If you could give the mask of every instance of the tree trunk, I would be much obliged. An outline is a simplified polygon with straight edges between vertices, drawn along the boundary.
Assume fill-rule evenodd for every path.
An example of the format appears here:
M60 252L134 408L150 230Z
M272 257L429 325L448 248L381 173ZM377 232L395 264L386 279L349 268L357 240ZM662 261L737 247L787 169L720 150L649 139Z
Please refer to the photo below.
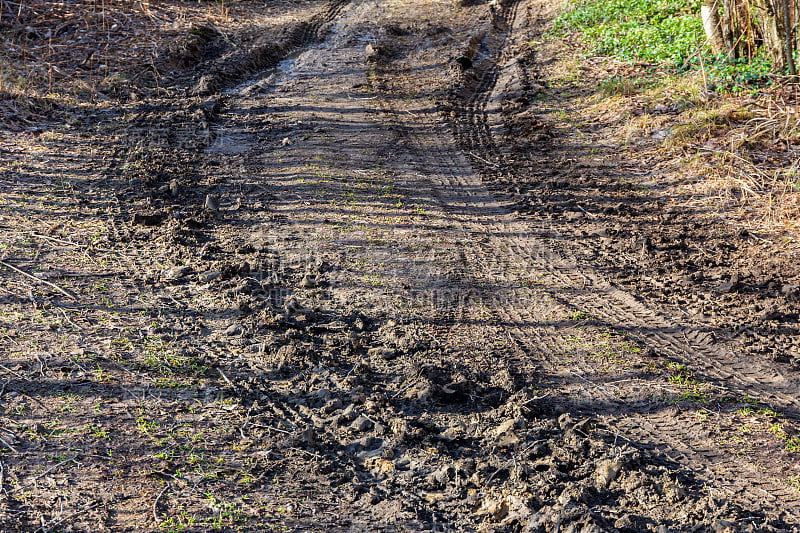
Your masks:
M701 7L701 17L708 42L714 54L719 54L727 51L723 36L722 29L717 0L705 0Z
M721 29L723 40L727 45L729 57L738 57L740 46L737 41L735 29L739 17L735 12L737 6L730 0L723 0L723 7L721 19Z
M783 28L787 68L791 76L796 76L797 72L794 60L793 33L792 20L788 0L781 0L782 13L783 17Z
M768 0L753 0L752 4L755 11L756 18L763 42L764 49L771 60L775 70L781 70L786 64L786 58L784 52L784 45L779 28L778 17L772 1Z

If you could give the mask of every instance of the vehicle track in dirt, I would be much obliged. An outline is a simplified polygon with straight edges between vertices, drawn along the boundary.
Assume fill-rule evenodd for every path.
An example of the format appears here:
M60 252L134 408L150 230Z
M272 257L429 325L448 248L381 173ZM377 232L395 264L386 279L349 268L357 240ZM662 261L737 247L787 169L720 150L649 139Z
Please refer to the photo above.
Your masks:
M363 129L351 141L340 131L332 132L342 151L363 165L376 164L392 171L404 186L423 186L422 201L429 190L437 200L447 222L428 235L440 243L446 243L438 268L457 262L457 271L449 273L454 282L440 284L432 291L441 293L482 292L492 314L499 320L501 335L508 335L514 347L500 362L520 387L530 385L542 370L556 374L559 384L566 385L557 398L568 405L573 401L569 391L582 393L583 384L575 385L571 375L576 372L590 374L591 368L582 368L580 361L565 373L563 364L554 364L554 354L568 342L554 327L543 331L538 325L547 321L543 313L531 313L523 301L537 302L546 287L571 287L588 279L585 275L555 276L547 271L553 259L551 251L542 243L513 235L527 235L530 229L524 224L516 224L504 202L497 199L484 185L469 159L492 157L496 150L480 146L465 151L452 140L449 124L427 100L413 100L399 109L386 99L381 104L395 122L391 130L402 133L401 139L410 146L376 159L361 144L363 138L387 136L383 126L376 131L373 116L381 107L373 107L372 99L333 92L326 86L315 87L322 80L334 79L341 87L361 85L357 56L363 43L375 39L367 30L354 42L339 36L335 42L301 57L286 78L271 91L269 107L284 113L294 109L320 109L315 120L330 124L361 124ZM433 326L443 337L452 336L460 323L470 322L470 310L445 298L424 320ZM423 292L430 291L430 271L413 269L421 258L391 253L392 267L403 272L404 285ZM289 145L283 151L285 161L318 150L320 155L331 148L330 140L319 140ZM485 129L486 120L478 98L487 96L493 86L493 76L485 76L482 82L484 90L475 92L474 121ZM246 116L253 105L264 106L262 98L251 98L252 102L229 103L229 114ZM374 288L369 299L380 308L397 295ZM313 248L320 237L319 230L308 229L300 246ZM353 279L331 274L330 281L340 288L353 287ZM686 468L693 468L686 456L671 452L663 455ZM637 444L644 450L654 438L661 443L661 432L641 439ZM626 407L625 401L616 402L613 397L606 408L614 412ZM286 214L302 227L306 224L293 213L292 204L286 204ZM483 290L471 280L485 280L500 292ZM297 94L315 94L315 98L305 103ZM543 258L532 259L530 250L534 245ZM592 414L607 422L602 412L586 408ZM288 413L287 420L301 421L302 417ZM535 278L538 290L524 286ZM299 115L304 122L309 116L306 110ZM571 306L559 305L560 312L568 311Z
M519 222L513 218L511 205L503 206L481 180L481 175L494 179L499 172L508 183L526 171L524 162L504 163L504 152L493 139L492 128L502 127L500 109L489 104L502 101L503 88L496 85L510 59L506 47L513 38L519 1L503 8L492 24L493 31L481 40L488 54L473 61L475 72L466 72L451 93L451 129L462 152L457 154L445 140L449 132L436 115L407 108L412 116L424 119L414 126L404 117L405 127L429 138L418 143L420 154L430 153L430 143L441 142L425 174L434 179L438 197L448 212L462 214L459 230L477 245L467 253L483 252L467 259L464 269L481 268L487 277L496 277L525 266L567 310L583 310L614 330L623 331L669 360L684 362L718 387L735 394L754 397L796 420L800 415L800 382L781 373L774 365L736 354L735 349L718 343L707 332L678 325L657 309L612 284L574 257L564 257L549 244L560 229L551 222L540 225L532 221ZM715 449L712 442L691 437L691 426L700 424L658 404L644 401L638 406L592 381L591 376L586 380L600 389L608 406L591 409L607 424L645 449L657 449L680 464L694 464L703 468L708 479L718 481L745 504L785 510L788 523L800 521L800 496L782 481L764 483L763 474L757 467L742 469L742 459ZM541 331L514 325L539 323L542 317L528 312L528 307L510 299L492 310L505 325L527 359L554 361L553 357L566 343L564 336L552 331L543 337ZM458 171L445 173L435 171L447 167Z
M682 385L668 381L670 363L684 368L734 406L745 396L797 418L796 382L763 362L750 362L703 331L682 326L653 304L617 286L559 246L567 233L558 221L520 217L505 187L537 169L502 138L509 85L532 83L516 62L516 49L540 23L538 0L507 2L492 10L482 2L338 0L287 8L286 22L260 35L175 75L175 86L129 106L134 127L109 125L122 139L116 153L147 145L160 130L191 125L152 150L156 166L125 178L112 209L100 202L95 184L76 183L77 190L108 211L106 248L122 254L117 293L55 253L48 256L66 271L77 270L81 276L58 281L83 296L81 307L47 295L26 326L34 351L5 360L8 437L31 436L6 443L0 524L20 530L55 527L61 516L86 512L74 529L193 528L406 531L670 531L787 531L800 524L798 491L787 483L786 461L769 465L717 445L718 434L701 420L721 404L681 402ZM73 335L53 362L39 345L53 327ZM70 236L61 245L91 242L89 233ZM64 424L50 419L54 410L65 415ZM40 317L59 319L46 328ZM59 438L75 434L73 446Z
M505 235L525 235L528 239L512 238L506 242L510 263L520 260L535 264L552 276L550 282L554 285L565 283L572 288L568 304L575 309L590 309L592 314L617 328L625 328L634 332L654 348L662 350L669 356L678 357L694 366L699 365L703 372L743 394L756 392L757 396L785 411L793 418L798 418L800 382L784 375L773 365L752 359L742 360L729 348L715 344L713 337L704 331L679 326L663 314L632 295L618 288L584 265L579 265L577 257L562 257L547 242L548 236L559 235L558 229L551 221L528 232L529 224L513 222L509 225L497 225L491 233ZM489 61L490 65L479 77L480 83L461 90L469 95L463 105L457 97L453 101L457 117L452 126L460 145L470 152L487 154L495 157L501 153L492 138L487 118L487 103L494 95L498 72L503 64L504 46L499 46ZM493 169L478 159L473 165L486 175L491 175ZM514 19L517 3L506 16L505 24ZM512 171L524 172L524 164ZM464 183L461 185L474 187L477 183Z

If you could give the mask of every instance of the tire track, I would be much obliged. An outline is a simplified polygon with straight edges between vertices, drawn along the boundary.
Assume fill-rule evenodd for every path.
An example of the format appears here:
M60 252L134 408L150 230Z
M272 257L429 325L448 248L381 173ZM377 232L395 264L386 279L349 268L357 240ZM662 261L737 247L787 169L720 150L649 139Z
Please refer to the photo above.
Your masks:
M532 233L530 226L515 222L500 224L489 220L489 234L510 235L526 235L525 239L518 237L509 238L499 245L506 248L508 264L513 265L517 260L535 264L550 275L550 283L575 287L592 287L592 291L581 291L565 304L580 309L587 308L610 325L630 331L640 339L674 357L679 358L695 366L699 363L709 376L736 385L735 391L744 394L758 391L759 395L770 400L794 419L800 419L800 383L791 381L774 367L761 361L738 361L732 352L696 339L704 338L704 332L679 326L632 295L616 287L588 269L579 267L575 259L562 257L546 242L535 237L537 233L547 233L547 228L536 228ZM452 125L457 140L465 151L482 154L499 154L498 149L486 124L485 105L491 98L500 67L506 58L503 48L496 52L497 61L493 61L470 97L460 108L455 99L452 104L457 117ZM507 9L504 20L508 26L513 26L518 3ZM483 161L471 162L483 174L489 174L494 170ZM476 188L477 183L446 183L445 186L462 185ZM538 250L545 253L533 254L530 250ZM510 37L506 36L501 42L506 43Z
M509 166L491 160L500 157L501 151L493 140L486 107L498 89L496 85L512 31L487 39L494 49L491 57L478 65L485 68L478 77L452 89L450 105L454 118L448 128L440 119L416 109L398 109L385 98L383 104L387 111L397 117L402 110L420 118L411 126L406 120L404 129L414 142L436 190L435 195L453 217L456 231L477 245L468 249L464 267L492 280L524 263L547 287L563 287L568 290L550 293L564 309L585 310L614 329L624 331L671 359L684 362L733 392L763 398L797 419L799 385L789 380L776 369L760 362L738 360L735 354L711 343L707 333L678 325L634 296L616 287L576 260L563 257L545 240L536 236L549 234L550 228L509 220L509 211L483 184L479 174L501 174L513 180L514 174ZM785 510L788 521L797 521L800 516L800 499L796 491L781 483L764 481L763 473L743 471L741 458L715 451L709 444L683 435L699 424L663 409L623 415L611 414L630 411L630 403L606 393L610 406L602 416L604 424L640 447L656 449L666 457L683 465L700 467L704 476L747 504ZM537 359L556 369L564 365L553 357L566 340L553 330L542 334L534 327L523 328L514 324L536 324L538 317L517 301L495 306L490 310L505 325L517 353L511 358L518 371ZM515 3L502 9L501 18L505 27L513 28L519 4ZM580 364L577 370L588 376L591 370ZM456 145L446 142L450 134Z
M244 52L235 53L225 57L209 68L209 73L200 78L191 93L201 96L207 96L236 85L255 73L276 67L283 60L290 55L324 39L326 26L337 19L351 0L330 0L324 9L306 21L292 23L285 28L282 35L276 39L261 43Z

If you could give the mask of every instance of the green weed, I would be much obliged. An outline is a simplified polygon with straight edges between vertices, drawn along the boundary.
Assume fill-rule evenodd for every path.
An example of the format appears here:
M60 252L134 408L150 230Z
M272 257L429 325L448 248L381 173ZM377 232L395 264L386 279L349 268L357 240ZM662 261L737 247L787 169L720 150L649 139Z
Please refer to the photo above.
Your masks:
M157 422L148 420L141 416L137 420L137 429L143 434L147 435L159 428L159 424Z
M769 427L767 431L777 436L784 441L785 449L787 453L800 453L800 437L789 435L784 428L783 424L776 422Z
M707 44L700 14L701 0L571 0L563 13L556 18L552 31L558 36L570 31L579 32L589 51L594 54L611 56L628 61L645 61L681 70L691 68L703 70L710 81L733 90L764 80L772 68L770 60L758 49L753 57L732 59L723 55L714 56ZM600 88L605 95L628 95L637 93L634 80L613 77Z
M685 1L673 0L574 0L556 20L553 31L562 32L572 30L581 32L592 52L601 55L612 55L625 60L644 60L681 66L702 47L705 38L699 14L700 1L696 0Z
M587 312L578 310L568 315L568 318L573 321L583 321L591 319L591 315Z

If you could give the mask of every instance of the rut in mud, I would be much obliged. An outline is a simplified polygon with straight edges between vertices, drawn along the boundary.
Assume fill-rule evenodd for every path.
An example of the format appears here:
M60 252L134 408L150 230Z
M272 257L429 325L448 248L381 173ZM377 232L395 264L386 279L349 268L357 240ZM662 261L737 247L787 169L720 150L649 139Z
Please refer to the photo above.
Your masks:
M6 291L4 411L0 522L8 530L263 530L273 528L331 531L792 531L800 521L800 502L791 450L800 382L792 366L754 355L734 339L678 316L664 303L636 292L636 283L610 279L614 257L592 258L596 243L580 231L597 231L607 215L544 216L576 212L578 183L543 179L564 148L534 111L547 94L536 48L550 5L534 0L500 5L357 0L302 4L281 23L244 36L231 48L217 31L194 33L185 48L172 51L173 85L98 115L82 134L97 141L91 149L70 134L45 140L54 151L20 162L18 179L38 195L58 149L72 155L58 167L81 176L70 187L54 185L53 213L21 198L13 215L48 222L45 246L30 250L21 227L9 253L54 264L49 276L78 299L53 292L27 300L21 279ZM758 423L778 430L751 435ZM97 220L85 227L73 211Z

